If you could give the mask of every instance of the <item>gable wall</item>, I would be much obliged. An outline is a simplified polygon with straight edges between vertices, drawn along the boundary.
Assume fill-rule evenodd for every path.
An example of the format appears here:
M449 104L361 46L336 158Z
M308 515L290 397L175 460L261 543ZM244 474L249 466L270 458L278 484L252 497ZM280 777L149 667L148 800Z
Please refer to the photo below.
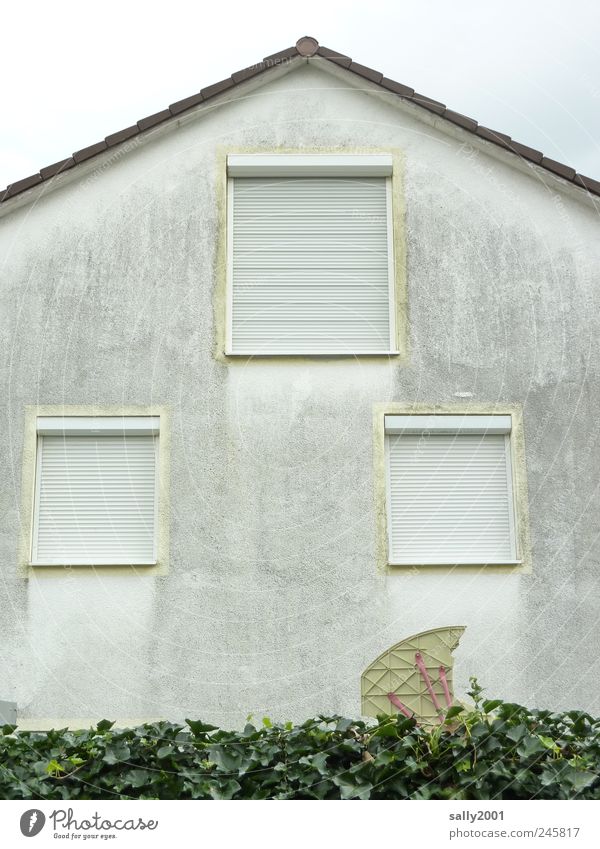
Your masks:
M599 569L597 533L600 498L592 472L600 460L594 419L598 404L598 223L593 209L533 177L455 137L415 118L415 111L345 87L339 78L307 65L169 132L165 131L104 167L90 163L84 176L1 220L0 373L5 401L0 569L3 698L16 699L25 718L195 716L237 725L250 712L291 719L330 711L358 714L360 672L386 646L418 631L449 624L468 625L456 658L457 690L475 673L493 696L553 706L600 709L588 678L600 645L593 595ZM394 149L404 158L409 338L405 360L227 361L220 353L224 155L228 149ZM373 405L388 401L427 404L523 404L533 559L532 574L412 571L388 573L377 568L378 534L373 475ZM171 553L167 576L115 572L19 575L18 548L24 406L34 404L168 405L171 410Z

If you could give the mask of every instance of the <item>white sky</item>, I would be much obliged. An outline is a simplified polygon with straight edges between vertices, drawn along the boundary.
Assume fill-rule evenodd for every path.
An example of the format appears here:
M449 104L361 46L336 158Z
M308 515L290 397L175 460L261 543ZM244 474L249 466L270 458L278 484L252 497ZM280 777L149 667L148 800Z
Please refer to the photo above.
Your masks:
M0 76L0 187L28 175L238 70L290 45L305 34L471 117L576 168L580 172L600 180L600 4L595 0L504 0L500 3L471 0L304 0L292 4L279 0L213 0L209 3L172 0L137 2L123 0L22 2L2 11L2 72Z

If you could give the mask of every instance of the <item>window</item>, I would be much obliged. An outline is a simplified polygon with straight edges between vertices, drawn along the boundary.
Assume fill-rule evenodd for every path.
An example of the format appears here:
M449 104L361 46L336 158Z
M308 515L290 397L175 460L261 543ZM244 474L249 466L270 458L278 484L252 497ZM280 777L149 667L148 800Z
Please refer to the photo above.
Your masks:
M511 453L511 415L464 415L385 415L385 430L387 479L387 507L389 544L388 559L391 565L464 564L512 564L520 562L517 541Z
M157 562L156 528L157 522L159 416L97 417L72 416L59 417L38 416L35 491L31 560L32 565L151 565Z
M228 318L227 353L251 355L330 354L341 355L397 353L394 311L394 276L391 185L392 155L229 155L228 160Z

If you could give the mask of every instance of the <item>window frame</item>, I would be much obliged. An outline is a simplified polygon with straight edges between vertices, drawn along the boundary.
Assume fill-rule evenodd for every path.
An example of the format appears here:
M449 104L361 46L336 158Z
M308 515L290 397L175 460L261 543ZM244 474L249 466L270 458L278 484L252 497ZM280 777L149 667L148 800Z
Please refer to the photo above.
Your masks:
M25 408L25 429L23 451L21 529L19 545L18 570L22 577L37 575L53 576L66 570L87 571L95 567L117 573L123 572L130 574L132 569L139 569L160 575L168 574L169 558L169 467L170 433L168 408L164 407L111 407L100 408L90 405L62 406L29 406ZM116 560L108 562L96 559L80 559L76 562L49 562L35 557L36 532L39 507L38 495L40 476L41 453L39 447L44 435L67 433L78 435L93 430L95 435L112 433L135 435L149 435L153 437L155 456L153 561ZM154 422L152 427L147 426L150 419Z
M302 154L261 154L228 154L226 158L225 283L225 325L224 354L228 357L254 358L291 357L311 358L330 357L380 357L399 356L403 353L399 344L398 329L399 325L396 274L396 265L398 258L395 244L394 209L394 183L396 166L393 155L388 153L370 154L328 154L324 153ZM246 176L292 178L362 176L380 177L385 180L386 200L386 220L389 344L386 350L373 351L345 352L324 349L310 352L233 350L233 243L234 187L236 179L242 179Z
M522 410L518 404L508 405L499 409L494 405L409 405L398 402L374 404L374 444L376 519L378 529L377 558L379 571L432 570L470 571L482 567L489 572L531 572L531 557ZM389 451L389 440L386 431L386 416L408 416L414 420L430 417L451 431L452 417L460 419L464 427L463 432L468 432L468 423L476 416L494 417L488 423L488 432L492 434L491 423L503 417L510 417L510 432L505 434L508 492L511 505L510 528L514 559L458 562L454 560L432 562L415 559L397 562L392 556L390 511L391 507Z

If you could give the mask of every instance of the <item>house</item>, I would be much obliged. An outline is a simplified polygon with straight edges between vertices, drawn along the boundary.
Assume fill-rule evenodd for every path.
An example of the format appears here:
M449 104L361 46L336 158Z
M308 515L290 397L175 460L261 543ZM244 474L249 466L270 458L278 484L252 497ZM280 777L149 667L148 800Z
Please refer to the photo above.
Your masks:
M1 699L16 703L23 727L194 716L234 727L249 714L296 720L320 713L359 714L361 672L388 647L421 630L467 626L455 657L455 693L462 695L475 674L490 696L557 709L576 707L598 712L600 489L598 485L600 184L308 38L8 187L0 205L3 432L0 615Z

